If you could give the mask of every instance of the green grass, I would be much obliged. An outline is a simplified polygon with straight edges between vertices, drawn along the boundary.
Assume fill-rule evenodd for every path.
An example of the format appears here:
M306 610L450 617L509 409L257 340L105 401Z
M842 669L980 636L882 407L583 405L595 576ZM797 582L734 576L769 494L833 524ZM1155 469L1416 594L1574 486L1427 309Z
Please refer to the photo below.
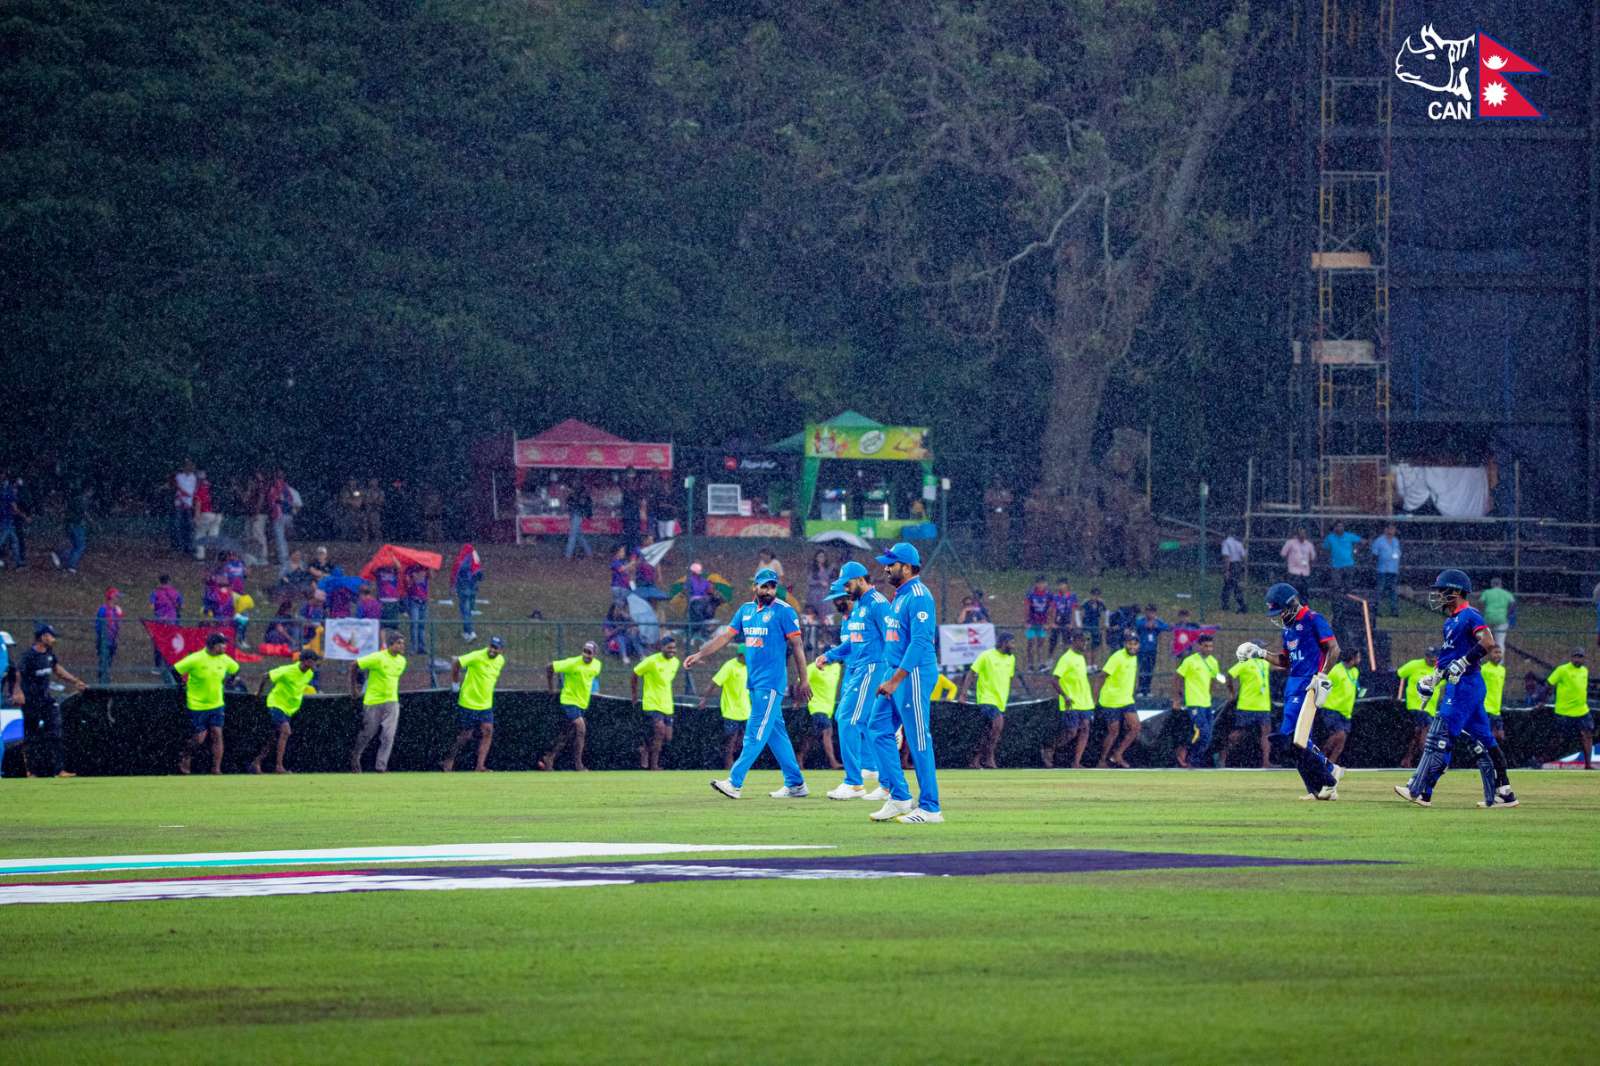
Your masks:
M460 891L3 908L7 1060L427 1061L729 1062L1382 1061L1578 1062L1593 1056L1585 1018L1600 969L1593 938L1600 925L1600 774L1519 774L1520 810L1479 812L1475 773L1451 773L1433 810L1411 809L1388 796L1397 773L1352 774L1338 804L1302 804L1291 773L946 772L944 826L869 825L867 803L768 801L776 773L753 774L740 804L713 797L702 774L468 775L43 781L9 783L0 857L405 844L575 840L836 845L839 853L1083 847L1390 860L1395 865L1137 872L902 881L693 883L547 891Z

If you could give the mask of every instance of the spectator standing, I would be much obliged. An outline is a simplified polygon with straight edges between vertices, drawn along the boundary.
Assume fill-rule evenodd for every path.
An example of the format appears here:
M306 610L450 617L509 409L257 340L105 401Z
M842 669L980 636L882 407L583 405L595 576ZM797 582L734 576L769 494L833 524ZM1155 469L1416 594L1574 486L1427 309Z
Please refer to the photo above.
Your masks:
M173 505L171 532L171 548L187 556L193 552L195 494L199 484L193 461L186 458L180 468L172 477Z
M687 598L687 615L690 626L687 639L692 642L703 640L705 636L705 627L715 616L717 602L711 582L705 575L703 564L697 560L690 565L685 587Z
M478 586L482 578L483 569L479 555L472 543L466 543L458 553L452 568L453 592L461 615L463 640L471 642L476 639L474 618Z
M642 550L655 543L655 536L647 530L642 535L641 550L635 551L632 560L635 591L638 591L643 598L649 600L653 597L646 594L646 590L657 591L658 577L658 570L649 560Z
M786 586L783 564L776 558L772 548L763 548L758 553L758 567L772 570L777 575L779 586Z
M574 486L567 495L566 503L568 512L569 530L564 556L568 560L572 559L577 551L581 550L585 559L593 557L593 550L582 530L582 523L592 517L593 509L593 500L586 487L580 483Z
M428 651L425 643L428 610L429 588L429 572L425 566L412 565L407 567L404 573L406 611L411 625L410 641L416 654L426 655Z
M1247 553L1243 543L1231 533L1222 541L1220 552L1222 563L1222 587L1219 606L1225 611L1229 606L1230 598L1236 605L1236 611L1240 614L1247 613L1243 589L1247 568Z
M1317 556L1315 546L1308 540L1305 528L1299 528L1292 537L1287 540L1280 549L1280 556L1285 560L1289 584L1295 588L1303 604L1309 603L1310 599L1309 595L1311 567Z
M1071 588L1069 579L1065 576L1058 578L1055 591L1052 595L1051 626L1047 661L1055 656L1058 641L1063 650L1068 646L1070 635L1081 623L1078 598Z
M81 560L86 550L88 513L91 505L92 490L79 486L69 491L66 502L65 521L67 540L60 552L51 552L51 559L56 568L63 569L70 574L76 574Z
M1137 656L1138 668L1138 696L1149 696L1158 659L1161 634L1172 629L1171 625L1158 617L1156 603L1146 603L1142 616L1134 620L1133 629L1138 642Z
M1046 669L1045 650L1053 598L1048 589L1045 575L1039 574L1035 578L1029 591L1025 594L1024 603L1025 613L1024 624L1025 628L1026 670L1031 673Z
M17 570L25 567L25 546L20 527L27 517L21 505L19 490L7 472L0 471L0 557L8 547L13 552L12 564ZM0 558L0 567L4 567L4 559Z
M286 481L283 470L279 469L274 472L271 491L272 496L269 502L269 515L273 539L281 570L287 571L289 564L288 534L295 513L301 508L300 494Z
M819 550L814 553L813 560L807 571L807 588L804 606L813 610L819 617L826 614L830 602L828 592L838 572L830 563L827 551Z
M398 688L400 679L407 667L405 637L397 631L388 631L385 635L384 647L350 663L350 691L362 691L362 725L351 754L350 769L352 773L362 773L362 758L373 737L380 737L373 770L380 773L386 772L397 729L399 712ZM363 672L366 676L363 687L360 676Z
M554 661L547 665L547 685L553 692L556 675L561 675L562 681L559 701L565 720L561 732L551 749L536 762L536 770L553 772L558 755L570 740L573 747L573 770L585 772L584 753L586 738L586 712L591 702L603 664L593 641L584 644L580 655Z
M486 759L492 743L494 728L493 706L498 679L506 664L501 637L492 636L486 647L467 653L452 660L452 685L458 688L458 731L452 750L440 763L441 771L453 771L456 758L477 731L478 739L474 771L487 772Z
M977 707L986 722L967 768L975 769L997 769L996 751L1004 730L1006 709L1017 665L1013 647L1014 637L1009 631L997 635L995 647L987 649L977 656L961 683L956 702L964 704L969 690L975 678Z
M385 621L397 621L401 613L401 582L399 569L392 565L384 565L375 569L373 575L376 592L376 597L380 604L380 617Z
M97 655L97 683L110 684L112 665L116 654L121 624L124 612L120 604L120 591L114 587L106 588L103 604L97 609L95 626Z
M262 774L262 762L275 751L274 773L281 774L289 773L284 764L286 745L292 732L291 719L302 707L305 692L314 686L316 665L320 658L315 651L307 649L298 653L298 661L277 667L262 677L256 693L258 699L265 697L265 706L273 725L273 732L248 767L252 774Z
M16 671L17 687L12 699L23 711L24 749L27 777L76 777L65 769L64 760L62 712L51 690L51 682L58 679L81 692L87 688L86 684L65 670L60 664L54 651L57 635L53 627L43 624L36 628L33 645L24 654Z
M1355 550L1365 539L1346 529L1343 521L1336 521L1330 533L1325 536L1324 543L1328 551L1333 590L1337 593L1346 591L1354 585Z
M361 534L363 492L355 478L351 477L346 479L339 496L339 519L337 527L340 539L348 541L359 539Z
M1592 769L1593 740L1595 728L1594 719L1587 704L1589 672L1586 666L1584 648L1577 647L1571 650L1568 662L1559 665L1548 676L1545 683L1547 688L1554 691L1554 713L1564 739L1576 735L1581 745L1584 770Z
M177 624L181 620L183 601L182 593L172 583L171 577L165 573L158 576L158 584L148 597L152 620ZM153 651L153 672L159 674L167 674L166 662L158 646L152 637Z
M363 520L363 536L366 541L372 543L381 543L383 539L383 514L386 503L386 494L378 478L370 478L364 492L361 515Z
M1484 620L1491 630L1498 646L1504 647L1507 634L1509 630L1516 603L1514 595L1503 587L1503 580L1499 575L1491 578L1490 586L1481 593L1480 598Z
M631 561L628 544L618 544L613 552L610 567L610 591L613 604L626 612L628 595L631 590L631 577L630 573Z
M1098 668L1099 654L1103 645L1108 645L1107 628L1109 609L1103 598L1100 587L1091 587L1089 599L1083 601L1081 609L1082 624L1086 635L1088 648L1087 663L1090 669Z
M269 512L270 482L263 472L257 471L253 476L247 493L246 506L250 516L249 542L253 548L258 565L265 565L270 561L267 528L270 519Z
M207 543L215 543L221 532L222 516L215 505L212 487L204 470L197 472L194 499L194 520L193 555L198 560L204 560Z
M1391 617L1399 617L1398 602L1398 584L1402 551L1395 523L1390 523L1385 526L1383 533L1371 542L1369 549L1376 561L1376 583L1378 611L1382 613L1383 605L1386 599Z
M173 670L185 680L185 702L190 720L189 735L179 759L178 772L185 775L190 773L192 757L203 748L209 737L212 756L211 774L220 774L224 749L225 702L224 689L226 679L238 673L240 664L227 652L227 639L223 634L214 632L206 638L204 650L194 652L175 663Z
M630 467L625 472L622 479L620 505L621 533L624 545L631 550L640 544L642 495L637 473Z
M354 609L354 616L363 619L378 620L382 618L383 610L383 604L377 599L375 587L368 581L361 586L360 594Z

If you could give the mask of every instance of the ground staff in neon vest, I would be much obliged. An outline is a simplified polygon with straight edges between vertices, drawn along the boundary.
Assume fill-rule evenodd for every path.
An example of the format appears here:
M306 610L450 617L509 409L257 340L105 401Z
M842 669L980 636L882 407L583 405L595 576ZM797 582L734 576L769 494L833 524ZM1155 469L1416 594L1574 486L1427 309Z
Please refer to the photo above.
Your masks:
M868 732L876 753L881 780L891 797L869 817L876 821L896 820L908 824L942 823L931 729L931 692L938 673L935 646L938 615L933 596L920 579L920 554L913 545L901 541L877 558L896 593L886 641L893 674L879 686ZM899 764L894 731L902 725L918 779L918 801L912 802L907 780Z
M743 643L753 715L746 724L742 750L727 779L712 780L711 788L730 799L739 799L746 776L763 749L770 748L783 773L784 786L769 795L780 799L805 797L808 793L785 724L782 711L784 695L789 688L787 668L791 662L797 673L792 696L799 703L809 703L811 693L805 677L806 663L797 613L786 603L777 600L778 573L770 567L762 567L753 578L755 598L739 607L725 626L697 652L683 661L689 669L737 638Z
M840 644L821 653L819 661L844 663L845 671L836 718L841 760L844 764L844 781L826 795L833 800L863 799L880 801L888 799L888 792L877 785L877 755L866 735L876 691L890 673L886 636L893 609L888 599L870 583L868 571L862 564L852 561L843 565L837 584L854 602L842 627Z

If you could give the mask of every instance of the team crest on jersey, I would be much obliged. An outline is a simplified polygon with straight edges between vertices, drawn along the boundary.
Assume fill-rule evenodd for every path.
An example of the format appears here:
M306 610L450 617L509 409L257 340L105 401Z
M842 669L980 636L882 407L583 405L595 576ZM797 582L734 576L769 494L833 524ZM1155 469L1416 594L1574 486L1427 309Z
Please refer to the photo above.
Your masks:
M1285 641L1285 646L1288 650L1292 651L1296 649L1299 642L1298 638L1290 638Z
M918 613L917 616L918 621L922 622L926 622L928 620L929 616L927 612L923 611Z
M772 611L765 611L760 616L760 620L764 622L770 622L772 615Z

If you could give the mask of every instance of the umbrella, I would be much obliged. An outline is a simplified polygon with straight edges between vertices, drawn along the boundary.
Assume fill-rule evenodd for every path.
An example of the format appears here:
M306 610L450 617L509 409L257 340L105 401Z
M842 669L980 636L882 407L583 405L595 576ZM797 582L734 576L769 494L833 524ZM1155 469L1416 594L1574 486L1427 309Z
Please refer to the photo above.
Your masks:
M872 547L868 541L856 534L841 530L831 530L816 534L808 538L810 542L819 544L835 542L844 544L860 550L870 551Z
M668 539L640 548L638 554L653 567L659 567L663 558L670 550L674 543L674 539Z
M647 645L655 645L660 639L659 620L657 614L647 601L634 592L629 594L627 604L630 617L637 627L639 639Z
M372 558L360 571L360 577L371 581L379 568L387 566L403 571L408 567L415 565L424 567L430 570L439 570L442 566L442 557L437 553L413 549L390 544L386 544L379 548Z
M318 581L316 587L326 593L330 593L337 588L344 588L358 595L364 583L361 577L345 575L339 567L335 566L329 575Z

